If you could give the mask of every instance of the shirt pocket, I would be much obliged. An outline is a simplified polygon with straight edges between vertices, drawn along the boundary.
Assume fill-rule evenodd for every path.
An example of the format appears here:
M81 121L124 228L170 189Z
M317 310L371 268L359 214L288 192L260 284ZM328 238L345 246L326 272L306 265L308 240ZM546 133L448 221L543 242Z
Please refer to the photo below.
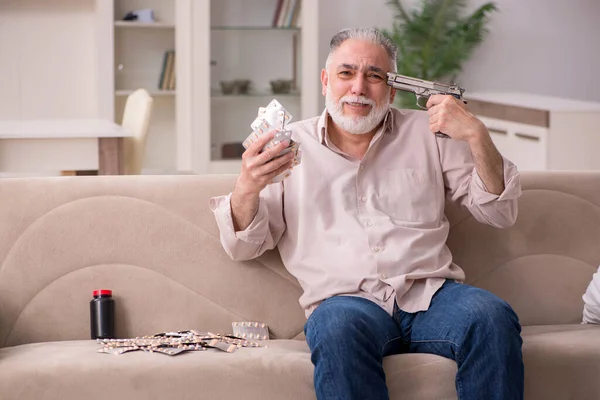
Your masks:
M430 176L426 170L412 169L387 169L380 185L378 196L380 209L391 218L400 222L424 222L429 223L437 221L440 217L443 211L441 207L443 195L443 189L437 182L434 176Z

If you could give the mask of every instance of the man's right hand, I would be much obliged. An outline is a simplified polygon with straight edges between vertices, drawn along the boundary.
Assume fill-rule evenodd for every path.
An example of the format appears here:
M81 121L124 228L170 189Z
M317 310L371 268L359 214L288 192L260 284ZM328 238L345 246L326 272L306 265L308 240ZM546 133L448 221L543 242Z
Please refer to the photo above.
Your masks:
M294 155L291 151L279 157L276 157L290 144L287 140L262 152L263 147L275 136L275 130L262 136L256 141L249 146L242 156L242 165L241 172L236 182L231 199L231 207L233 223L235 231L243 231L248 227L254 218L258 210L259 202L259 193L278 175L284 172L292 166Z
M249 146L242 156L242 165L241 172L236 184L236 190L240 190L242 194L249 195L254 194L258 195L276 176L284 172L292 166L294 156L293 152L289 152L279 157L276 156L289 146L289 141L284 141L273 147L261 153L262 148L273 138L276 132L272 131L262 136L256 141Z

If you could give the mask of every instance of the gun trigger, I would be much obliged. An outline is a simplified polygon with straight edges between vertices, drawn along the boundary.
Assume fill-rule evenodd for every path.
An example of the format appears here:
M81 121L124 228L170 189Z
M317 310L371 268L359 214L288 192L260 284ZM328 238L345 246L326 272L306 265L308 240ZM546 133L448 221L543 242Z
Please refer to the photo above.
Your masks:
M422 109L426 110L427 108L427 106L426 105L429 97L427 96L417 96L417 98L416 105ZM422 104L421 99L425 99L425 104Z

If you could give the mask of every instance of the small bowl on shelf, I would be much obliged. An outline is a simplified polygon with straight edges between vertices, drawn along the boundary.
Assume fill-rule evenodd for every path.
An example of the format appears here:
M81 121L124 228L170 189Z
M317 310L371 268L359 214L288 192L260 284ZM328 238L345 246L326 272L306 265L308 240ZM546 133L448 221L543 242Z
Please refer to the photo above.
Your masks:
M270 81L271 88L273 93L276 94L288 94L290 93L292 88L293 80L285 79L277 79L279 80L274 80Z
M219 81L221 88L223 94L226 95L234 94L236 89L236 85L235 81Z
M246 79L238 79L230 81L219 81L223 95L241 94L243 95L248 94L251 86L251 81Z
M251 85L251 81L246 79L238 79L234 81L236 88L237 93L242 94L248 94Z

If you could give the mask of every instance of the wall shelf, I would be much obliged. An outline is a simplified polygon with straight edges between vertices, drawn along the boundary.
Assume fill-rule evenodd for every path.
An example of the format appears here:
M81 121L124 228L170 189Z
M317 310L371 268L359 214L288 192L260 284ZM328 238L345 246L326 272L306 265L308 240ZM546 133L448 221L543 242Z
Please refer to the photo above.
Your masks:
M212 99L237 99L260 98L270 98L279 97L283 98L288 97L300 97L301 93L297 92L285 93L275 93L267 91L262 92L258 92L245 94L222 94L222 92L217 92L211 93Z
M242 31L285 31L300 32L302 28L298 27L282 27L260 26L211 26L211 30L219 30Z
M150 23L143 23L135 21L114 21L114 27L125 28L150 29L174 29L176 25L169 23L158 22Z
M174 96L177 94L176 90L160 90L156 89L154 90L150 90L146 89L151 96ZM115 93L116 96L128 96L134 92L134 89L126 89L124 90L116 90Z

